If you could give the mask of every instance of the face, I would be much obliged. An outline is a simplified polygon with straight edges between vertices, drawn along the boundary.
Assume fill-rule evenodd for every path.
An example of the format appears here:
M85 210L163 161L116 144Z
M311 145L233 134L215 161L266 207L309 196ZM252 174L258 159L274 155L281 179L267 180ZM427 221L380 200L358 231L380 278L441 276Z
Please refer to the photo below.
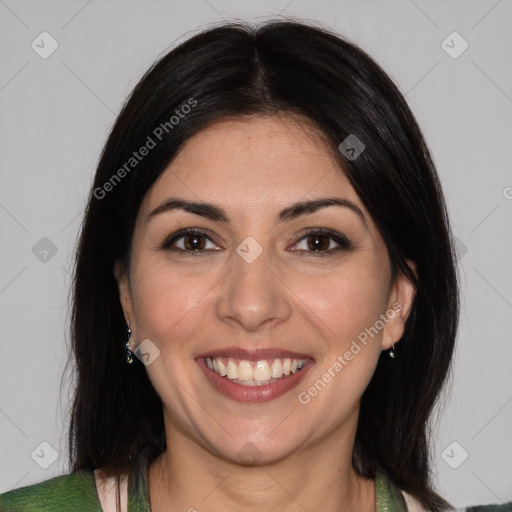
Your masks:
M361 395L371 379L381 351L400 339L415 291L403 275L392 282L388 251L369 214L328 149L307 125L285 118L254 118L219 121L190 139L145 196L135 225L130 273L123 275L118 264L115 268L123 309L132 330L132 350L139 344L147 360L146 370L163 403L166 428L184 432L196 445L228 460L270 462L308 449L328 439L349 440L355 435ZM169 202L172 198L215 206L188 211ZM299 208L293 205L328 198L340 203Z

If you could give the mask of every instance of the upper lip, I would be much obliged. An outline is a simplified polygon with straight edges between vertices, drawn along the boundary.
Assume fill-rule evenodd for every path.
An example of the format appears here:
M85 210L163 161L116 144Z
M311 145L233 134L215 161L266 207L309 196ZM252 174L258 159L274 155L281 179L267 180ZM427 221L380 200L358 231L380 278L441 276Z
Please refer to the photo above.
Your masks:
M269 360L275 358L287 358L303 360L308 359L314 359L309 355L276 348L263 348L259 349L255 348L247 349L236 347L210 350L196 356L197 358L216 357L231 357L239 359L243 359L252 361L263 360Z

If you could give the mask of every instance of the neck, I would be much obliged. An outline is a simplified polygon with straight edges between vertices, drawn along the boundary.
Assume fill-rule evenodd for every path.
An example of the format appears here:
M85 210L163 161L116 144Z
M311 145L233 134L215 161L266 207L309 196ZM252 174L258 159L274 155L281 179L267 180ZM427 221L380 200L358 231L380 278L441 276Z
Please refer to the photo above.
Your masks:
M375 481L361 479L352 468L351 459L353 441L348 443L350 450L344 449L350 439L340 440L340 432L333 432L331 436L315 446L299 447L296 452L278 461L266 465L243 466L222 458L201 446L177 428L168 429L166 424L167 448L149 467L149 489L152 512L171 511L196 511L223 512L227 509L234 512L261 512L262 508L287 512L307 511L312 512L326 511L347 512L357 510L363 512L376 512Z

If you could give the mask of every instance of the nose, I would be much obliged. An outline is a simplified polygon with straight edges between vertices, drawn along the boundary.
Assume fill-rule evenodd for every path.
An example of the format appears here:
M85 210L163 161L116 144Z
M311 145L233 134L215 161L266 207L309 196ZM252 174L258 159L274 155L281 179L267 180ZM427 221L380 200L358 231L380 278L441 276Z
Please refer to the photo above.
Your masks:
M283 279L279 274L278 269L273 268L268 256L268 251L264 250L253 262L248 262L237 253L233 253L233 266L223 281L223 286L219 288L219 295L216 302L217 316L221 321L240 324L245 331L257 332L287 320L291 316L290 292Z

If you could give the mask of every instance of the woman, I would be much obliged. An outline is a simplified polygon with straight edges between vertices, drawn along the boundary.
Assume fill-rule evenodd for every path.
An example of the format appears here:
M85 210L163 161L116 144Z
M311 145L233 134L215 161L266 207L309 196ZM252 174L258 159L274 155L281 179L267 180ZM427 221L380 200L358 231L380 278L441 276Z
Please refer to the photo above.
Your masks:
M453 242L440 183L423 137L402 95L384 71L362 50L329 31L301 23L275 21L257 28L235 23L209 29L189 39L159 60L138 83L115 123L101 155L82 228L75 267L72 337L77 376L69 436L72 473L2 495L0 505L6 510L127 510L153 510L260 510L262 505L283 511L304 510L390 511L454 509L431 487L428 420L450 369L459 313L459 296Z

